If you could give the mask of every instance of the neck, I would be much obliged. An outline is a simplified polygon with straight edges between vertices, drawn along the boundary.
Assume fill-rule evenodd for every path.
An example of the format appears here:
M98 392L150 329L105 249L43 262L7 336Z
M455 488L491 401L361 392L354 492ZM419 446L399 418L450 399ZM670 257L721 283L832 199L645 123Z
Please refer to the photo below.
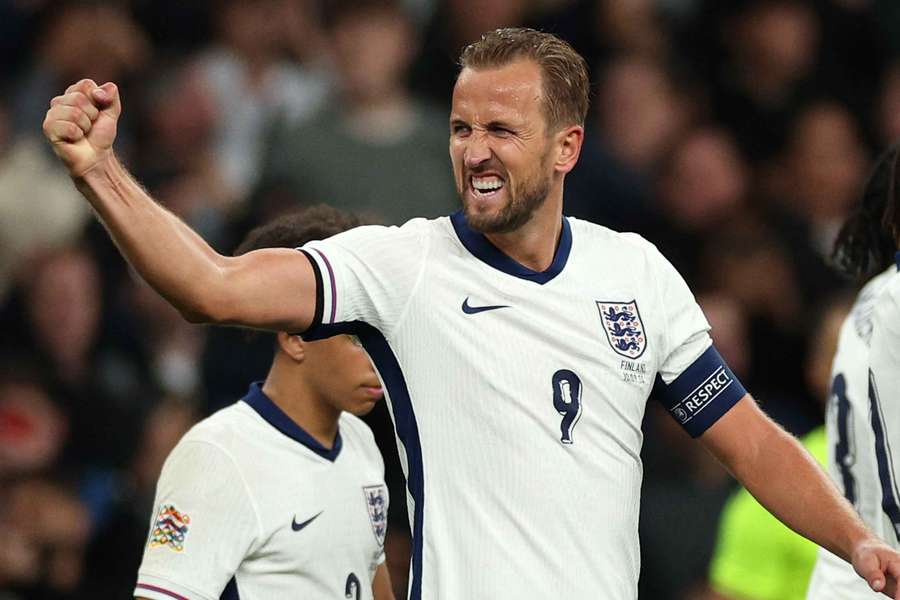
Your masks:
M484 234L486 238L506 255L527 268L540 272L548 269L554 260L562 229L562 184L554 185L542 206L535 211L531 219L526 224L512 232Z
M277 353L272 366L262 388L263 392L293 421L323 446L329 450L333 447L338 430L338 422L341 411L335 408L313 390L302 375L302 368L294 364L283 364L287 359Z

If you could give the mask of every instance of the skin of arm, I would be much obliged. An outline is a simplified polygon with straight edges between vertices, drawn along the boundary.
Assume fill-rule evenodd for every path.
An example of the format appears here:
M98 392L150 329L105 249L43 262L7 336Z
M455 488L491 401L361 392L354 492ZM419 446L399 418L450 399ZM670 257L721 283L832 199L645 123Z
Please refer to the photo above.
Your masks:
M304 331L312 321L315 308L315 278L311 265L301 253L284 249L265 249L235 257L221 256L183 222L152 199L120 163L112 151L121 104L116 86L110 83L98 87L92 80L83 80L66 89L66 93L53 99L44 122L44 132L68 170L77 188L88 200L123 255L150 285L192 322L235 324L274 330Z
M372 584L374 600L395 600L387 566L385 561L377 567Z
M872 589L899 600L897 581L900 576L900 555L872 534L814 460L798 441L767 417L748 393L698 439L744 486L760 503L790 528L851 563L858 574L866 580Z

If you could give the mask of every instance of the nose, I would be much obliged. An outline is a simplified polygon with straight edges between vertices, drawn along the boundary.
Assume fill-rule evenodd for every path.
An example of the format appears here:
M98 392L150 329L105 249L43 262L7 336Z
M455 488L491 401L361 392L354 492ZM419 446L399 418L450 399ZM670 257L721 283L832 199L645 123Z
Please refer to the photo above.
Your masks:
M466 167L471 168L476 167L490 159L492 153L485 135L474 130L467 143L464 155Z

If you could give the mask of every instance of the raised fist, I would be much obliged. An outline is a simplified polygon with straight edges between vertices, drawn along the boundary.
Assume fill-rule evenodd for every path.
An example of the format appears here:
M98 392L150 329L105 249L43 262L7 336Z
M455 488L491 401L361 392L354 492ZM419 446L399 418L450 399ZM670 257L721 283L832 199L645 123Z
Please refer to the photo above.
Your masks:
M122 109L117 86L111 82L98 86L93 80L85 79L69 87L63 95L53 98L43 124L43 129L55 152L62 160L72 177L81 177L98 165L110 155L113 142L116 136L117 122Z

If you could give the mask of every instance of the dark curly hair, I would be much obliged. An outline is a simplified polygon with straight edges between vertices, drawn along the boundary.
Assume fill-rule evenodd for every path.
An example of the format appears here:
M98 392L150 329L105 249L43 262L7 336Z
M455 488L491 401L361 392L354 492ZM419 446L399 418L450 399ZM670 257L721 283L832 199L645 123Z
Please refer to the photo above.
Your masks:
M875 273L885 269L890 265L900 244L900 167L900 143L896 143L883 153L877 160L864 189L861 200L845 222L836 239L832 256L832 263L839 272L857 281L863 281Z
M320 204L280 216L251 230L232 254L236 256L255 250L266 248L298 248L310 241L324 239L364 224L357 216L324 204Z

